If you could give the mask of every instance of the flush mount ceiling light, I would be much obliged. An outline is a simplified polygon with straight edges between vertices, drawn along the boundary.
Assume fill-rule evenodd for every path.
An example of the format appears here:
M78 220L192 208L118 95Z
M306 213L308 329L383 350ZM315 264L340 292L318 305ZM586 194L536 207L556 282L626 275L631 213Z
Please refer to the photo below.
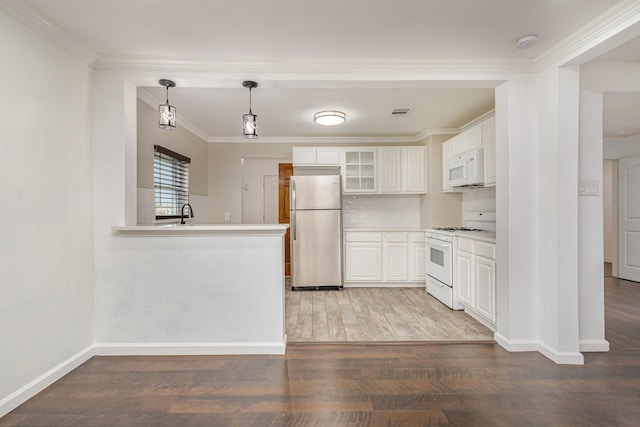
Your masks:
M325 126L334 126L339 125L345 122L346 118L346 114L340 111L334 110L329 110L325 111L321 111L315 114L314 115L314 123Z
M243 115L243 134L244 138L250 139L254 139L258 137L257 132L257 115L253 114L251 108L251 90L259 86L255 81L244 81L242 86L249 89L249 98L250 104L249 113Z
M158 124L161 129L167 129L171 130L176 128L176 108L169 104L168 95L168 91L169 87L174 87L176 86L174 82L170 80L166 79L160 79L158 83L166 88L166 99L165 103L158 106Z
M537 44L538 39L538 35L533 33L529 33L521 36L517 39L515 44L516 48L521 49L526 49L532 47Z

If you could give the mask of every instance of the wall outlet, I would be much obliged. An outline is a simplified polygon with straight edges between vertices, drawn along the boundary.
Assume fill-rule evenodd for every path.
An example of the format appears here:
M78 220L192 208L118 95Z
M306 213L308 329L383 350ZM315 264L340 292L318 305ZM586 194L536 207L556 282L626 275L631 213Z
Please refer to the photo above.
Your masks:
M225 221L229 221L230 219L230 214L229 212L225 212L224 215L224 217Z

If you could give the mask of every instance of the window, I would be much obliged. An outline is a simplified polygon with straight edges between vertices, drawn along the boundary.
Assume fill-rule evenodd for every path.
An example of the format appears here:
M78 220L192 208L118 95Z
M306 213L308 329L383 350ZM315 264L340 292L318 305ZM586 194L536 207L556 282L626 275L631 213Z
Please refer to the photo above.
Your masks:
M182 205L189 202L188 170L190 158L177 153L160 146L154 144L154 179L155 201L155 211L156 219L163 219L180 217Z

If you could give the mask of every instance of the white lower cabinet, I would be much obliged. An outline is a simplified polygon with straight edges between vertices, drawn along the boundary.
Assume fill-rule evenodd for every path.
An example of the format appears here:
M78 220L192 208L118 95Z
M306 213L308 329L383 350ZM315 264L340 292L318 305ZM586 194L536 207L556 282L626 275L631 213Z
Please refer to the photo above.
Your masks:
M408 281L408 232L391 232L389 233L383 233L383 281Z
M364 231L346 231L344 235L344 260L345 282L362 283L362 282L403 283L412 282L423 283L425 279L424 266L424 233L407 231L370 232Z
M346 232L344 238L344 267L345 275L344 280L354 282L378 282L382 280L382 233L378 232Z
M465 306L465 310L486 323L490 326L495 327L496 317L496 248L495 243L458 237L457 242L455 285L458 301Z
M495 282L496 262L494 260L480 256L476 256L475 261L475 271L477 295L476 302L476 311L494 324L496 321L495 301L496 297L495 292Z
M456 259L457 273L456 288L457 286L457 295L459 302L467 306L473 306L474 295L473 294L473 269L472 264L473 254L458 250Z
M409 255L409 281L414 282L419 282L424 283L426 279L425 266L425 232L410 232Z

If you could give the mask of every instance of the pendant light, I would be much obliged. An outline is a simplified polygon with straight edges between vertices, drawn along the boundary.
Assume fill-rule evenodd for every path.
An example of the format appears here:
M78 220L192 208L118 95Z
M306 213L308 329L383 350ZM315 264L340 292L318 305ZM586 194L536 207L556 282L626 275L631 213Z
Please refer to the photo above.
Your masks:
M175 82L166 79L162 79L158 81L160 85L165 86L166 90L166 103L158 105L158 124L161 129L167 129L171 130L176 128L176 108L169 104L168 93L169 87L176 87Z
M259 86L255 81L244 81L242 86L249 89L249 96L250 104L249 113L243 115L243 134L244 138L250 139L254 139L258 137L257 132L257 115L253 114L251 108L251 90Z

